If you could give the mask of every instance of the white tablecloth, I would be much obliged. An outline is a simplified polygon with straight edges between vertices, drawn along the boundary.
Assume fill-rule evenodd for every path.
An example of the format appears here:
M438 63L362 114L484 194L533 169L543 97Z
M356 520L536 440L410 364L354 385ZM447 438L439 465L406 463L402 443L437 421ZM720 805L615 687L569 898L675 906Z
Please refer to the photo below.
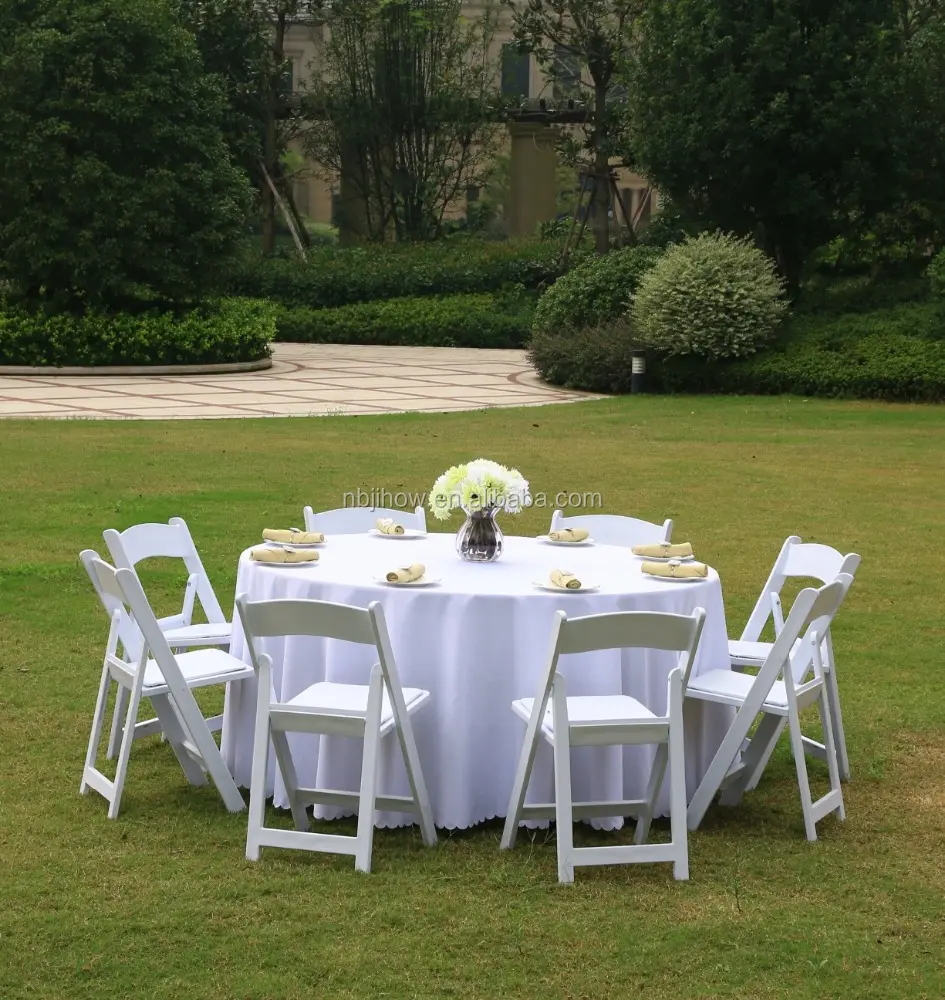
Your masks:
M716 572L697 582L669 582L642 575L639 561L624 549L600 545L561 548L529 538L506 536L503 556L492 564L470 564L457 556L452 533L407 540L365 535L333 536L321 550L318 564L287 568L254 563L243 553L236 590L250 599L313 598L363 606L378 600L384 607L402 685L430 690L431 702L412 717L421 760L438 828L464 828L506 813L525 726L509 709L513 699L534 696L546 665L553 613L559 608L574 616L620 610L647 610L686 613L703 606L708 614L694 673L728 665L727 636L720 582ZM625 692L657 713L666 711L666 680L676 661L675 654L620 650L560 658L569 695ZM366 684L375 657L370 647L312 638L267 639L261 648L273 657L275 696L285 701L319 680ZM576 799L643 798L654 750L648 747L609 748L583 747L573 750L572 777ZM290 739L301 784L358 789L361 743L347 738L293 734ZM686 702L687 789L691 796L729 725L731 710L702 702ZM250 783L255 692L248 681L242 699L228 701L223 727L223 752L238 783L247 788ZM397 588L373 582L373 576L412 562L424 562L428 575L443 578L438 586ZM532 586L553 568L564 568L601 587L593 593L547 593ZM539 746L528 801L554 801L550 747ZM381 789L390 795L409 793L397 742L393 740L382 773ZM284 788L270 754L269 788L277 806L288 806ZM235 613L232 653L248 661L244 638ZM378 826L391 826L411 821L401 814L377 814ZM341 815L335 807L316 807L316 815L327 819ZM668 814L668 780L660 800L660 815ZM621 825L615 820L602 822L606 828Z

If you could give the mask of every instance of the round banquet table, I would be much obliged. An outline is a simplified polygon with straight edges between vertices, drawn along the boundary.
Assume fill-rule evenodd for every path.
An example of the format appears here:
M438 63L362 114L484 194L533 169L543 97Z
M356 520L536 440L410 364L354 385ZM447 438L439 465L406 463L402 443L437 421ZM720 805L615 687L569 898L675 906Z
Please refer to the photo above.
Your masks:
M432 699L411 718L437 827L462 829L506 813L525 726L509 707L514 699L535 696L547 664L553 615L560 608L572 617L620 610L689 613L701 605L706 611L706 622L693 673L728 667L727 635L720 582L715 570L696 582L670 582L642 574L640 561L623 548L592 544L562 548L531 538L505 536L505 551L495 563L472 564L458 558L453 534L435 533L420 537L392 538L372 534L331 536L321 548L318 563L289 566L257 563L242 553L236 591L252 600L305 597L365 607L374 600L383 604L402 686L429 689ZM658 714L666 711L667 678L677 654L641 650L615 650L559 658L569 695L627 693ZM260 650L272 656L274 696L283 702L321 680L366 684L376 655L372 647L309 636L262 640ZM579 747L572 750L572 779L575 801L643 798L655 747ZM289 738L301 785L355 790L359 788L362 742L345 737L291 734ZM693 794L731 722L732 709L699 701L685 702L687 793ZM223 753L238 784L250 786L256 682L246 681L240 698L227 698L222 737ZM387 741L379 787L384 794L410 794L397 740ZM541 741L529 787L528 802L554 801L551 748ZM422 562L428 576L442 579L433 586L392 586L374 581L391 568ZM582 593L543 591L534 586L554 568L564 568L600 589ZM278 807L289 805L271 753L267 788ZM236 613L231 652L248 662L249 655ZM377 826L397 826L413 821L407 814L377 813ZM316 806L315 817L331 819L345 814L340 808ZM659 800L658 815L669 815L668 777ZM595 820L595 826L618 828L622 819Z

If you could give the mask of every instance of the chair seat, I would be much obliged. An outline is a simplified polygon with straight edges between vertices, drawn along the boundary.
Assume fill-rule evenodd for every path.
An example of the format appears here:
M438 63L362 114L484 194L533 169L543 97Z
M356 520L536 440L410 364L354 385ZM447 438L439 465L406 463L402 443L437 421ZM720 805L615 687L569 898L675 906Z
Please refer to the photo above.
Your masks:
M665 724L665 720L657 716L634 698L624 695L607 695L603 696L575 696L566 698L569 723L573 725L636 723L658 722ZM516 700L512 705L513 711L527 722L531 715L534 698ZM542 730L548 734L553 734L552 704L549 700L542 723Z
M319 712L354 717L365 717L367 712L369 689L368 685L358 685L330 682L319 682L310 686L288 701L278 705L279 710L294 709L315 713ZM415 710L429 698L429 692L422 689L404 688L402 692L408 714ZM386 688L383 693L381 715L381 731L385 732L391 729L394 723L393 709Z
M761 665L767 657L773 647L773 643L755 641L735 640L729 640L728 646L731 663L739 665ZM797 640L793 645L792 650L796 649L801 640Z
M736 705L743 703L756 679L754 675L731 670L715 669L690 678L686 696ZM787 700L784 682L778 679L773 685L764 703L767 706L786 711L787 707Z
M226 652L215 648L208 648L178 654L175 658L188 687L194 688L252 676L253 672L252 667ZM149 660L145 669L143 685L143 692L146 696L153 694L155 690L166 688L165 680L157 663L153 660Z
M164 632L165 637L172 648L183 646L202 645L229 644L231 638L232 626L230 622L221 622L217 623L202 623L168 630Z

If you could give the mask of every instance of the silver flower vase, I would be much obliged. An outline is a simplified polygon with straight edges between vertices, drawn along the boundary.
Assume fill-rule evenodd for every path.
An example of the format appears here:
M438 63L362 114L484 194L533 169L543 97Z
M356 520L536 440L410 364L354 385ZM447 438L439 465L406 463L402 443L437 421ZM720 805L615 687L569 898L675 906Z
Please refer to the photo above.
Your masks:
M456 536L456 549L462 559L473 562L490 562L498 559L502 552L503 544L503 534L496 521L497 507L488 507L482 510L471 511L464 508L466 519Z

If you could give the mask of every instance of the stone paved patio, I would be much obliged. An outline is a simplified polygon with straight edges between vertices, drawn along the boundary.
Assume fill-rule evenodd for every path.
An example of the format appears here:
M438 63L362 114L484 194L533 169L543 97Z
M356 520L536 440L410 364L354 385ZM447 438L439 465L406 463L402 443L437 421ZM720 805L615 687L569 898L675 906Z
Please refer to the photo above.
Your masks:
M271 369L247 374L166 376L0 376L0 417L180 419L362 414L423 411L439 412L569 402L598 398L587 394L553 388L540 382L521 351L468 349L276 344Z

